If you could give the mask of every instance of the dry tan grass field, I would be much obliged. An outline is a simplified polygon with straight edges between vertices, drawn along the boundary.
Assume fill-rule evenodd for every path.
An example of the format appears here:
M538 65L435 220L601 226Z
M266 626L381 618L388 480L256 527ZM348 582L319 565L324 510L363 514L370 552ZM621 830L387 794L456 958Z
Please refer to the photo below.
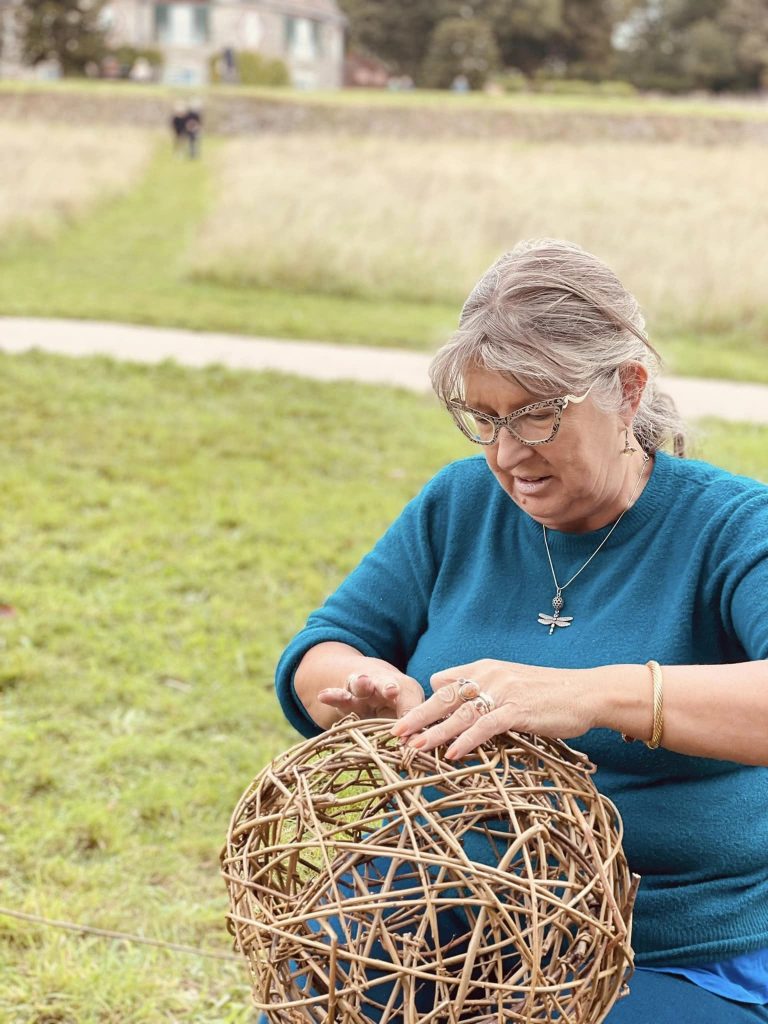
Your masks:
M82 213L96 200L126 192L139 180L149 161L156 141L153 133L121 127L113 132L103 126L91 128L73 127L36 122L0 121L0 231L4 236L22 226L26 232L46 236L64 221L68 221Z
M652 143L529 144L503 140L411 141L369 138L279 136L228 141L220 150L215 204L189 257L194 273L219 280L339 294L459 302L481 269L520 238L548 235L570 238L602 256L634 291L648 313L672 323L714 330L752 317L764 309L768 286L768 176L764 172L766 149L752 144L732 148Z

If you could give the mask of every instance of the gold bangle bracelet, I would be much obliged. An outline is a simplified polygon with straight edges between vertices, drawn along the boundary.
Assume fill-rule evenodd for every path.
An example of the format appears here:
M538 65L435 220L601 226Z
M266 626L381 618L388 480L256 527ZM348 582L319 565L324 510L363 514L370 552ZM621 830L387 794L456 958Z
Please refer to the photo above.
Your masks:
M653 687L653 718L651 739L645 743L649 749L656 749L660 746L663 730L663 678L660 665L655 661L650 661L645 664L651 672ZM622 739L627 743L634 742L635 738L621 732Z
M651 739L645 745L650 749L657 749L661 742L663 730L663 678L660 665L655 661L648 661L647 665L651 672L653 683L653 722Z

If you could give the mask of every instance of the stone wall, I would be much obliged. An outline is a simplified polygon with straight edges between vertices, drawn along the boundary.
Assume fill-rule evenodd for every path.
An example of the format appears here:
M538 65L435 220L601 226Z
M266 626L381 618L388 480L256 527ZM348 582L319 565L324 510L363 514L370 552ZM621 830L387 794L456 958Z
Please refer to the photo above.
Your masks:
M735 111L724 117L662 114L626 114L490 108L425 106L397 107L350 105L343 103L271 99L216 93L205 98L205 130L222 135L316 132L413 138L512 138L533 141L682 141L704 145L737 144L747 142L768 144L768 119L739 117ZM163 129L168 123L174 98L148 94L104 92L95 89L81 93L62 90L0 91L0 118L47 120L80 125L101 124L112 126L123 124Z

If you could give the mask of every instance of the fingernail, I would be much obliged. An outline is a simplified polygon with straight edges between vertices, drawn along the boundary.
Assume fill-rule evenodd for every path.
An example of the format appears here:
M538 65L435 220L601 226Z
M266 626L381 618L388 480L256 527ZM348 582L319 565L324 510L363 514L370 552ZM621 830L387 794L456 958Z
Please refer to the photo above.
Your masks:
M384 694L391 694L399 692L399 687L397 683L388 683L384 688Z
M457 758L458 749L452 746L446 752L445 757L452 760Z
M417 736L411 736L407 741L407 745L413 748L417 749L422 747L426 742L426 738L423 736Z
M391 734L395 736L406 736L412 731L402 720L398 720L391 728Z

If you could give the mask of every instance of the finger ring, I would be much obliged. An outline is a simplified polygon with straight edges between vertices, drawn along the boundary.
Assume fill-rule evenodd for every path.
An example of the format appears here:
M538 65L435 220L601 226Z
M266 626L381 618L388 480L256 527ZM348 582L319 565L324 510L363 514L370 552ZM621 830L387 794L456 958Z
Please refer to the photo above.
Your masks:
M476 681L468 679L460 679L458 682L458 695L459 699L465 702L476 699L480 694L480 687Z
M490 695L480 691L472 702L479 715L484 715L495 709L495 703Z

